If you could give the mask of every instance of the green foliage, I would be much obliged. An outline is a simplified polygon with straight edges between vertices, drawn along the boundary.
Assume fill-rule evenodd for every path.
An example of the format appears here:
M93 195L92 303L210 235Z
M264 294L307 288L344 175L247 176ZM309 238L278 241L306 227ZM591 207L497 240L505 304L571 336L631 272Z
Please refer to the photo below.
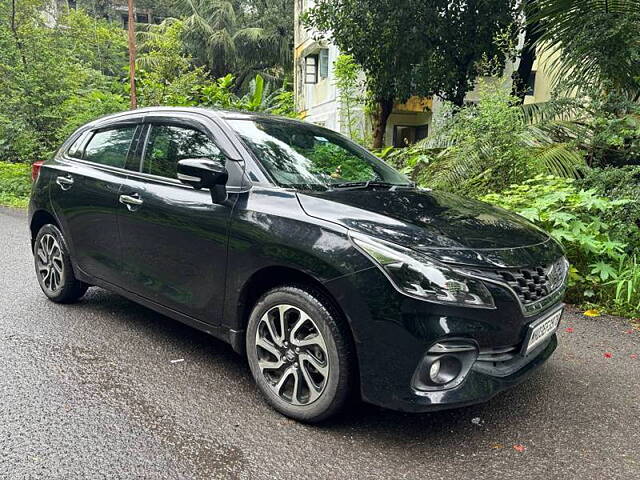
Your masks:
M387 121L395 103L405 101L412 96L426 96L437 95L458 105L462 105L465 94L472 88L475 80L480 73L479 64L484 56L505 58L494 41L495 34L506 30L515 21L517 1L511 0L489 0L480 2L473 0L438 0L427 2L420 0L318 0L306 16L307 25L321 32L330 33L332 40L344 54L350 55L366 74L368 91L377 108L373 109L375 119L373 144L374 148L381 148Z
M584 164L584 153L570 142L557 142L543 131L540 124L529 123L517 99L498 81L481 81L479 89L480 93L479 102L458 109L451 105L445 106L434 123L434 132L430 137L414 146L388 154L389 161L404 168L404 172L423 185L474 196L494 191L500 191L512 183L518 183L538 173L553 174L559 176L577 177Z
M640 0L541 0L534 2L528 2L526 11L529 21L536 25L539 37L536 43L540 52L546 53L553 58L550 66L557 86L568 92L587 92L594 88L616 92L618 94L629 93L636 99L640 94Z
M100 116L128 109L128 59L126 35L119 24L91 17L81 10L70 10L54 20L41 14L50 3L43 0L0 3L0 17L8 21L0 22L0 160L31 162L48 158L68 135L77 127ZM246 95L240 95L232 74L214 80L204 66L195 66L184 43L185 25L184 21L168 19L161 24L139 32L139 54L137 64L137 85L140 106L163 105L199 105L259 111L273 111L290 116L293 111L292 97L286 89L271 89L271 82L257 76L248 86Z
M130 106L128 100L123 95L97 89L93 89L85 92L80 92L64 101L60 108L61 115L65 120L58 133L60 139L66 138L75 130L79 127L102 116L125 110Z
M394 1L318 0L308 16L308 23L323 32L329 32L341 51L353 57L366 73L368 85L378 99L391 98L402 101L413 95L425 96L435 94L460 104L464 96L472 87L478 72L477 64L483 56L501 56L493 40L496 33L503 31L514 21L516 3L509 0L496 0L481 2L465 0L441 0L429 2L410 0Z
M30 169L29 165L18 163L12 163L0 162L0 205L18 207L23 207L27 205L31 186L30 177Z
M636 317L640 314L640 263L637 254L622 257L616 267L611 271L609 277L612 279L605 283L605 287L608 298L612 298L615 310L621 314Z
M359 143L364 143L362 136L363 130L361 116L359 115L358 106L364 103L365 100L362 92L365 91L365 83L362 78L362 71L351 55L339 55L333 66L334 70L335 82L338 92L338 99L341 106L340 116L342 124L346 130L346 135L351 139Z
M625 237L613 237L610 224L602 220L603 215L630 203L627 199L612 200L600 195L593 189L586 190L579 188L574 180L542 175L539 175L520 184L511 186L500 193L493 193L483 196L482 200L495 204L520 214L545 230L564 245L572 266L570 280L572 299L577 300L597 300L603 302L609 300L605 286L616 274L616 266L622 259L627 245Z
M584 178L576 182L580 188L597 190L598 194L613 199L630 199L630 202L608 211L603 214L603 220L610 225L612 234L619 238L626 238L628 244L627 253L632 255L634 251L640 249L640 166L628 166L620 168L607 167L603 169L597 168L589 170Z
M555 93L549 102L522 106L527 122L538 125L538 131L558 143L569 142L584 152L588 165L595 167L618 166L640 163L640 105L626 96L613 92L604 92L592 88L586 96L562 97Z
M49 157L69 131L67 113L64 107L75 95L84 95L95 89L109 91L112 81L105 73L123 70L126 60L124 53L125 38L121 29L106 22L89 18L83 13L74 11L60 17L55 27L44 25L44 17L40 11L44 6L39 2L16 2L9 5L5 2L1 6L0 14L4 19L16 18L14 23L0 23L0 132L0 159L12 161L33 161Z
M275 0L268 2L253 0L182 0L177 4L186 17L183 37L188 51L199 64L204 66L215 76L222 76L228 72L236 72L238 85L243 85L248 78L258 73L273 80L289 76L292 72L293 32L293 19L294 7L293 0Z

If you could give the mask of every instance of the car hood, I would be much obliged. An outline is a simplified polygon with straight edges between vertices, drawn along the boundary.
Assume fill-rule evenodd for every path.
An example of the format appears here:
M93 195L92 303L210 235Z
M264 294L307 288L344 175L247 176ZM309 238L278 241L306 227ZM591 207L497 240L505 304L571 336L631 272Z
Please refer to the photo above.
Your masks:
M320 192L310 192L298 193L300 204L308 215L339 224L349 229L426 253L432 258L448 263L482 267L514 267L548 265L558 258L562 253L559 245L544 232L520 216L485 203L464 198L451 194L418 189L382 189L372 190L355 189Z

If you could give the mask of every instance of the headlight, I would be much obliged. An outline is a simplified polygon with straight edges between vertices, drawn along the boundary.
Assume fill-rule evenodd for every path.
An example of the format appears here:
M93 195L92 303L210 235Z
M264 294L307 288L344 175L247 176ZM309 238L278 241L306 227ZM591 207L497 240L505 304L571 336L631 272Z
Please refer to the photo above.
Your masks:
M479 308L496 308L493 299L486 287L481 281L467 277L451 268L435 262L415 251L392 244L374 239L366 235L350 232L350 238L357 248L367 255L386 275L396 289L405 294L426 301L437 303Z

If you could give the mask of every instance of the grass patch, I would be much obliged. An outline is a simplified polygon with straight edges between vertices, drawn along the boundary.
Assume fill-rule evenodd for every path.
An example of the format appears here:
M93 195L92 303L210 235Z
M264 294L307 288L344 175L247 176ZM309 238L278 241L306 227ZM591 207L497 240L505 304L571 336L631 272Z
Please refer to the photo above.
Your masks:
M0 205L13 207L24 208L28 204L31 187L31 180L30 173L31 169L29 164L0 162Z

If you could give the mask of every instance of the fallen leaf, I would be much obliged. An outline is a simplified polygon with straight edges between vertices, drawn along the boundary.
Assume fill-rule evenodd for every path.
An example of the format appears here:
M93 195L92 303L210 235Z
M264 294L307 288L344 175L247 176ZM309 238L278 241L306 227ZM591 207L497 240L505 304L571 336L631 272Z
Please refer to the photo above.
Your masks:
M514 445L513 448L515 450L522 453L523 452L527 449L526 448L524 445L518 444L519 445Z
M588 309L590 310L586 310L583 314L588 317L596 317L600 316L600 312L598 310L592 309Z
M565 332L568 333L573 333L574 331L575 330L571 327L569 327L565 329Z
M605 352L604 355L605 358L612 358L613 356L613 354L609 352Z
M491 446L492 449L502 449L503 447L503 445L499 443L496 443Z

